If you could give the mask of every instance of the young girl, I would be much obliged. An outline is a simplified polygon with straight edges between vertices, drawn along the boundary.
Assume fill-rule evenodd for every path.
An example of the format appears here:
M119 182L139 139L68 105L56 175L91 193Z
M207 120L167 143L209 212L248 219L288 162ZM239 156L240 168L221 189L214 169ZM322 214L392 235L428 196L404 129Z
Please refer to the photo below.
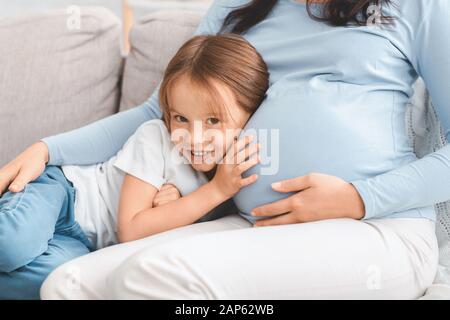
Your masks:
M252 142L251 136L237 137L247 121L264 99L270 82L267 67L260 55L246 40L236 35L196 36L184 44L168 65L160 89L160 98L163 117L144 123L117 154L106 162L92 166L48 166L43 174L20 193L6 193L0 199L0 298L37 298L40 285L54 268L68 260L96 249L122 242L131 241L196 222L235 194L242 188L254 182L258 176L241 177L244 172L258 163L258 144ZM58 254L45 254L53 248Z

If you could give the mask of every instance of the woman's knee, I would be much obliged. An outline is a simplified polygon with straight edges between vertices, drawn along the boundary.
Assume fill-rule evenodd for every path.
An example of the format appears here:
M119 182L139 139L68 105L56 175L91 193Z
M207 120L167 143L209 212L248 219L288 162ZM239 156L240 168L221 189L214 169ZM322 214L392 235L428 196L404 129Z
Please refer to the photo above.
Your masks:
M164 245L156 248L146 249L134 255L113 272L107 280L112 299L219 299L218 295L202 274L197 271L196 263L202 263L196 260L196 258L186 253L181 246L173 245Z

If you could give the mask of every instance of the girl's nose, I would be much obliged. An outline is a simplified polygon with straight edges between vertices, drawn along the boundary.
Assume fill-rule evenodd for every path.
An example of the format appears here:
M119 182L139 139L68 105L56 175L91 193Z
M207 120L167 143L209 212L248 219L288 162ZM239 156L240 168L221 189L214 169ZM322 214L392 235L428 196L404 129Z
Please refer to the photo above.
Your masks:
M196 146L200 146L204 145L207 141L207 137L202 129L197 127L190 130L190 137L191 145Z
M204 138L203 128L202 127L201 122L195 122L190 128L190 139L192 144L197 144L202 142Z

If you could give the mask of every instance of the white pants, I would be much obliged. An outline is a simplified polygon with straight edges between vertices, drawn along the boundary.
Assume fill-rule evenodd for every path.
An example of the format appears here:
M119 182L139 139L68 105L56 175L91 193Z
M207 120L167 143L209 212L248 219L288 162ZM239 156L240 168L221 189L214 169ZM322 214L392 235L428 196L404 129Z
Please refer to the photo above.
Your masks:
M130 243L109 247L76 259L56 269L45 282L41 290L42 299L244 299L415 299L421 296L432 283L437 269L438 251L434 223L424 219L395 218L360 221L349 219L338 219L281 226L252 228L250 223L235 214L217 220L194 224Z

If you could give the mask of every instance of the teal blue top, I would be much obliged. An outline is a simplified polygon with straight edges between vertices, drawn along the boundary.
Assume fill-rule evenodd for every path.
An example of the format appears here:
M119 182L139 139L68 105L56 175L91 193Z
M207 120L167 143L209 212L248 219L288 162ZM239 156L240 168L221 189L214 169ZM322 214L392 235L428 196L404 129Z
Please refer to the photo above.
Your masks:
M411 86L419 75L423 78L430 92L436 110L448 138L450 138L450 0L393 0L395 6L383 7L384 14L395 17L395 24L390 26L334 27L313 20L308 16L305 5L289 0L280 0L266 19L249 30L244 36L262 55L269 67L271 85L266 99L248 123L247 128L279 130L279 157L271 156L271 166L278 168L273 175L262 175L254 185L243 189L234 198L241 213L248 218L249 211L258 205L285 197L271 190L270 183L281 179L304 175L310 172L318 172L335 175L352 183L361 195L366 208L365 219L384 217L422 217L435 220L433 204L450 199L450 145L418 161L408 140L405 125L405 109L413 93ZM104 161L116 153L139 125L148 120L161 116L156 92L144 104L129 111L112 116L80 129L44 139L50 149L50 164L89 164ZM195 34L214 34L218 32L226 15L235 7L248 2L243 0L217 0L212 5ZM270 142L263 146L262 153L276 154ZM250 170L248 174L261 171L265 164Z

